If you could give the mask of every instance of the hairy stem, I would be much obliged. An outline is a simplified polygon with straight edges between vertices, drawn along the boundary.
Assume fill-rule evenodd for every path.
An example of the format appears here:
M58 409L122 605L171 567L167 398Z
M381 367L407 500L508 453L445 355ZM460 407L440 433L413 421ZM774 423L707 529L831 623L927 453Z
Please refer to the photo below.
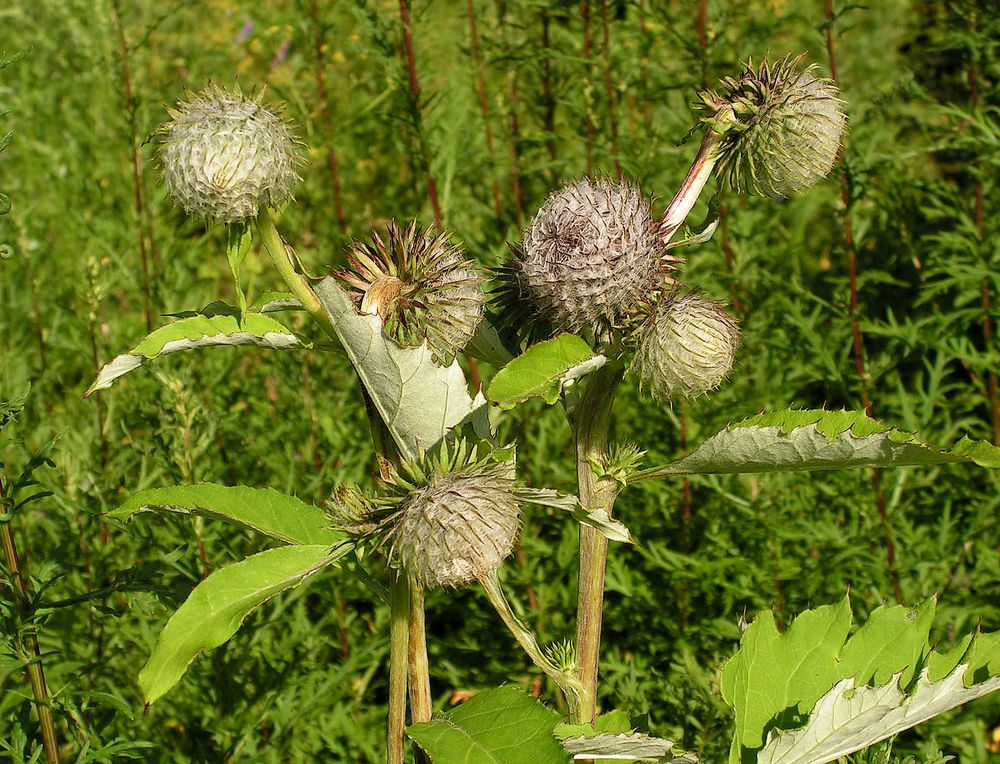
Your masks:
M58 764L60 760L58 740L52 710L51 696L46 683L40 650L34 625L28 625L22 633L22 641L28 656L24 669L32 692L39 721L40 734L46 759L51 764ZM13 590L14 604L21 612L25 621L30 621L33 614L33 607L23 569L18 555L15 537L9 519L0 521L0 542L2 546L7 570ZM10 511L2 478L0 481L0 513L6 515Z
M580 719L580 710L585 701L585 688L578 679L562 671L547 658L530 630L513 612L500 586L496 570L479 580L487 596L496 611L519 644L535 665L556 682L565 695L571 719Z
M609 363L592 374L578 403L570 413L577 449L578 492L580 504L586 513L604 509L611 516L619 488L613 481L601 481L591 462L601 463L607 457L611 413L616 392L625 371L619 363ZM581 525L579 534L580 540L577 627L576 637L577 677L583 687L583 696L573 720L582 723L593 723L597 712L597 686L603 610L604 586L608 539L592 527Z
M425 597L423 586L414 581L410 581L410 588L408 621L409 631L408 663L409 667L409 693L412 721L416 723L430 720L433 711L429 679L429 670L426 646L425 611L424 605Z
M691 211L704 188L712 176L718 157L717 150L721 135L710 128L706 134L697 155L680 187L658 221L659 235L664 245L668 243Z
M409 631L410 587L405 573L398 573L390 583L390 634L388 722L387 727L387 764L403 764L404 756L404 740L406 721Z

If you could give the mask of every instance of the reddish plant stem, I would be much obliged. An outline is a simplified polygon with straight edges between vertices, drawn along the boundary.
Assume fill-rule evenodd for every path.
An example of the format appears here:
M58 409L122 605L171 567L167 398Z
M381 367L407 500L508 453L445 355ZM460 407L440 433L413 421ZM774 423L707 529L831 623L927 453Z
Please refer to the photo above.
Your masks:
M586 175L593 175L593 153L596 128L594 122L590 91L590 79L592 71L592 62L590 19L590 0L581 0L580 8L582 21L582 52L585 74L582 81L584 87L586 144Z
M153 269L149 250L152 246L153 238L151 216L148 212L144 197L139 149L136 107L132 85L129 61L129 47L124 31L119 0L112 0L111 9L118 39L121 70L122 85L130 133L130 144L134 191L134 204L136 219L136 236L139 249L142 272L146 331L151 331L153 327ZM143 230L144 220L149 228L148 232ZM149 242L147 246L147 232Z
M555 123L556 100L554 95L550 31L550 19L547 8L543 5L540 12L542 32L542 90L543 120L546 132L546 144L550 160L553 164L557 158L557 149Z
M496 166L495 148L490 118L490 111L484 64L481 51L476 23L474 0L467 0L466 4L470 35L470 46L476 73L476 86L478 99L484 127L485 146L490 167L492 196L498 232L503 235L504 229L502 209L502 200L499 182L496 176Z
M52 711L52 702L45 678L41 654L34 623L24 629L21 636L28 658L25 667L26 675L33 694L45 758L51 764L59 764L60 758L58 739ZM7 585L11 587L15 606L22 612L24 620L30 621L34 610L24 572L18 555L16 542L9 519L0 523L0 538L9 578ZM0 481L0 512L6 513L10 511L2 478Z
M842 143L837 161L841 171L839 176L841 195L843 238L847 261L852 344L856 369L860 382L861 401L867 414L872 417L874 408L869 389L870 379L865 369L863 339L860 325L856 254L851 215L852 200L850 183ZM886 567L897 603L902 604L905 600L898 571L894 537L879 469L874 468L871 473L877 508L883 531L883 543L886 559ZM833 0L825 0L826 43L831 74L834 81L839 82L840 78L835 46Z
M993 439L994 444L1000 444L1000 386L996 372L991 369L987 372L988 399L991 415ZM992 298L988 281L984 279L981 284L982 330L985 346L988 350L994 346L994 332L991 317L991 308ZM984 185L981 177L977 177L974 188L975 224L978 240L981 244L985 242L985 202ZM970 94L970 100L973 110L978 109L981 101L977 66L973 59L969 65L967 78ZM975 30L975 14L969 20L970 32Z
M343 208L338 157L332 141L334 134L325 77L324 33L320 15L318 0L310 0L310 9L314 35L315 60L314 73L321 120L326 138L329 142L327 152L327 162L330 175L335 215L341 236L347 236L346 216Z
M422 113L420 98L421 91L419 84L415 57L409 7L409 0L399 0L400 16L403 29L403 46L408 72L412 114L416 128L421 158L425 175L428 196L432 207L435 222L439 228L443 228L443 217L438 198L437 186L431 170L430 161L424 136Z
M610 56L610 26L608 0L601 0L603 43L602 55L604 82L607 99L608 115L612 157L615 174L618 179L622 178L618 140L618 126L616 100L613 83Z

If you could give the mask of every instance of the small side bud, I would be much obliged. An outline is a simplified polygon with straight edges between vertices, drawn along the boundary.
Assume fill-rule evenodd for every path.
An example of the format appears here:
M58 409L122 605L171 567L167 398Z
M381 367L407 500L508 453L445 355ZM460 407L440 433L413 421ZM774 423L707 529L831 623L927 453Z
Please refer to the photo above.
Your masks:
M170 110L171 119L159 128L162 142L160 154L165 182L174 201L190 215L203 217L210 222L233 224L242 222L256 216L262 207L277 207L291 197L293 187L299 179L295 169L301 160L290 126L256 98L248 98L241 93L210 85L204 92Z
M801 58L787 57L775 64L762 63L756 70L749 61L740 77L722 79L717 90L701 93L702 101L711 113L701 121L723 135L719 148L718 170L733 188L773 197L791 195L812 186L831 172L836 160L847 121L838 89L833 80L814 76L815 66L800 67Z
M736 321L717 303L694 294L675 294L662 298L639 333L636 352L630 368L638 377L640 384L656 398L663 400L697 397L718 387L732 368L740 334Z

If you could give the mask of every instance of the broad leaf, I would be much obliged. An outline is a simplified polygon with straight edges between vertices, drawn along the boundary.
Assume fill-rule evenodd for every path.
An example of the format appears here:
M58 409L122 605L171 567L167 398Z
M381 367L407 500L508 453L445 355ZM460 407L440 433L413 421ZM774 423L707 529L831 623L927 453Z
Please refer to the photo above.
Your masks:
M161 697L178 682L192 661L200 652L217 647L231 638L251 612L274 595L297 586L335 559L327 545L296 546L267 550L216 571L196 586L187 599L167 622L148 661L139 674L139 683L146 703L151 704Z
M97 378L84 395L109 387L120 377L134 370L147 361L172 353L202 347L232 345L253 345L277 349L286 349L302 347L300 340L278 321L260 314L248 313L242 322L235 315L197 315L179 320L153 331L129 352L118 356L102 368Z
M955 649L944 653L930 652L929 638L935 607L932 599L913 609L897 606L877 608L849 640L850 610L846 597L839 605L821 607L799 615L784 634L779 633L769 610L759 615L744 633L738 654L724 666L721 683L723 697L736 711L736 728L730 755L731 764L746 761L821 764L868 746L967 701L1000 688L1000 635L990 634L964 638Z
M566 764L568 757L553 736L553 729L561 719L560 715L519 690L510 686L483 692L440 717L408 727L407 734L436 762L502 762L506 764Z
M989 468L1000 468L1000 448L984 442L964 438L951 449L939 450L920 442L914 434L895 429L868 417L861 411L789 410L764 413L729 426L707 440L688 456L669 464L636 473L630 482L662 476L713 473L744 473L874 467L917 466L956 462L970 462Z
M228 520L260 532L284 543L332 546L344 536L330 528L330 521L322 509L270 488L261 489L244 486L226 486L208 483L145 490L136 493L117 509L107 513L108 517L128 521L138 512L160 510L185 514L191 513Z
M486 395L488 400L505 408L510 408L533 397L541 397L549 404L555 403L564 387L606 363L606 357L596 354L584 340L572 334L562 334L554 338L535 344L496 373L487 390Z
M333 278L325 278L316 285L316 292L365 388L405 459L415 462L421 450L428 451L438 444L451 429L471 418L476 409L485 405L476 403L470 395L464 375L457 360L447 368L436 365L426 345L416 348L402 348L384 336L381 319L374 315L358 315L350 298Z

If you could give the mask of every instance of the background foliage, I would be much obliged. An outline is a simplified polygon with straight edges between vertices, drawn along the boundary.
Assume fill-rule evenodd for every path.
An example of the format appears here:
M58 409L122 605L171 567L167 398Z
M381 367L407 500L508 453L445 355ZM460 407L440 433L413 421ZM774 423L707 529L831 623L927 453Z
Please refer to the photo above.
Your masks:
M632 388L623 392L616 432L648 449L653 464L672 458L728 422L770 407L870 407L876 416L944 446L962 435L999 440L997 319L1000 24L987 3L889 0L866 7L810 0L681 3L640 0L414 2L410 10L419 98L411 88L398 5L388 0L171 3L65 0L17 0L0 10L0 50L33 52L0 72L0 113L13 138L0 158L0 189L13 200L0 232L14 257L0 261L0 401L33 389L18 423L5 429L0 457L9 485L41 450L52 462L34 472L48 495L21 507L11 519L34 597L30 609L16 607L11 585L0 589L0 745L9 761L28 760L40 745L23 667L25 635L37 631L66 760L103 761L131 755L149 761L381 760L388 611L351 578L329 576L265 606L228 645L198 660L180 686L143 716L135 677L167 615L208 571L262 547L252 533L188 518L140 520L123 529L100 517L137 489L202 480L269 486L320 502L338 480L369 481L373 461L355 380L345 362L327 356L220 349L166 359L85 402L80 397L102 363L131 345L162 315L229 298L223 236L171 208L156 180L154 130L174 101L208 82L263 86L299 125L311 161L281 227L315 272L340 263L345 242L393 219L441 220L480 262L496 265L550 189L585 172L625 174L665 203L696 152L694 143L678 145L693 123L695 93L747 59L804 52L828 75L836 68L852 124L839 174L799 199L778 202L727 195L722 227L710 243L687 251L682 280L732 304L746 333L737 371L721 392L689 404L655 409ZM619 499L619 512L642 546L614 549L609 564L602 693L604 704L648 713L649 728L716 762L726 753L730 720L717 692L719 665L735 648L741 616L772 606L780 623L808 605L837 601L849 586L858 616L884 601L938 596L942 641L977 625L1000 629L1000 497L993 474L957 467L703 479L642 483ZM464 693L513 680L558 703L476 592L431 595L428 605L433 688L440 709ZM546 642L570 636L575 602L575 527L542 509L530 509L507 577L525 616ZM936 746L966 762L997 759L1000 701L988 697L905 736L895 751L935 762ZM537 405L509 426L530 483L573 491L572 450L562 412ZM274 286L273 274L250 260L244 268L257 291Z

